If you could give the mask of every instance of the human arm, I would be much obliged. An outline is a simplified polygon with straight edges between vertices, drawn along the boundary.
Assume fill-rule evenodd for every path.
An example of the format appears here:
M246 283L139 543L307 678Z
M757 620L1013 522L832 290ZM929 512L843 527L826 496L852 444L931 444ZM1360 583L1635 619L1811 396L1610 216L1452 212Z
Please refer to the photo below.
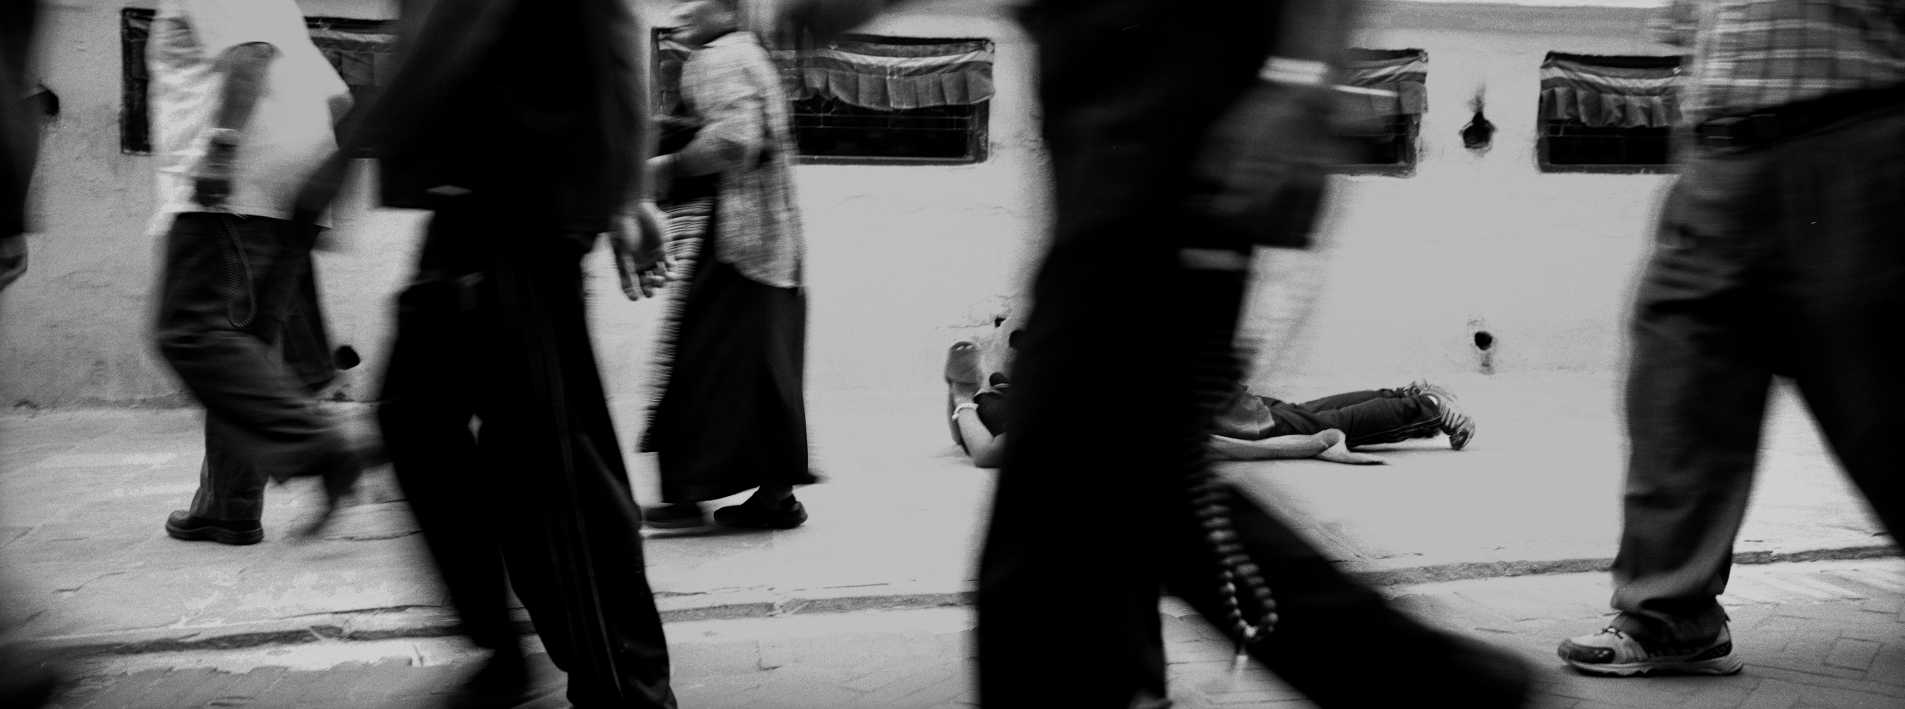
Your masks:
M1193 162L1193 189L1188 206L1228 232L1248 236L1250 245L1308 248L1325 191L1328 167L1339 160L1339 145L1333 138L1332 118L1337 99L1333 84L1358 13L1360 0L1287 0L1263 7L1262 15L1236 19L1271 24L1269 53L1259 71L1259 81L1246 90L1209 131Z
M976 404L966 403L954 408L953 419L960 432L962 443L975 466L982 468L997 468L1002 464L1005 438L1003 433L995 434L986 426L979 416Z
M217 70L223 77L205 154L193 169L194 201L203 206L214 207L222 205L230 194L235 170L236 154L264 88L266 74L278 54L277 48L267 42L249 42L224 49L217 63Z
M1212 435L1207 442L1208 447L1219 459L1242 460L1300 459L1314 457L1329 446L1319 436L1306 434L1277 436L1256 440L1248 440Z
M1352 451L1347 446L1346 434L1338 429L1328 429L1314 434L1298 434L1279 436L1258 440L1244 440L1212 435L1208 442L1208 447L1219 459L1238 460L1260 460L1316 458L1332 462L1356 465L1384 464L1384 459Z
M684 65L681 86L686 100L701 121L701 127L680 151L651 159L654 175L667 179L726 173L752 165L767 148L768 134L765 87L758 85L759 75L773 73L753 65L768 61L764 53L752 44L712 45L697 51Z
M672 275L673 263L666 251L665 219L655 202L656 186L650 175L649 163L660 133L651 116L652 65L646 58L652 56L651 37L639 13L623 12L610 18L610 60L622 66L617 75L626 77L634 84L626 90L633 129L637 132L629 159L629 187L624 208L607 235L624 296L631 300L652 296Z
M349 115L338 131L340 146L308 178L298 197L294 219L308 224L335 200L352 156L360 154L368 147L405 140L435 123L452 90L466 78L495 43L517 3L527 0L436 0L423 10L416 0L402 2L405 46L401 63L376 100Z

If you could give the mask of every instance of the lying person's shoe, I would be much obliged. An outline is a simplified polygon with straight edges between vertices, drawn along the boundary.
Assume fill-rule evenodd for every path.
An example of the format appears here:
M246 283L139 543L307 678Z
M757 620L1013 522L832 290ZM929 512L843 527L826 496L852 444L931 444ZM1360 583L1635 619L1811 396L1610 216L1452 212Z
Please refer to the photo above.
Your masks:
M171 512L164 526L167 534L173 538L185 541L211 541L228 545L247 545L259 543L263 537L261 525L258 520L240 521L213 520L194 516L183 510Z
M1440 419L1439 426L1442 432L1447 435L1451 449L1459 451L1466 447L1476 433L1476 425L1472 418L1461 411L1453 394L1442 387L1423 381L1419 381L1411 384L1406 391L1428 398L1437 408Z
M673 503L644 508L643 514L645 525L659 529L687 529L708 526L708 518L699 503Z
M1626 677L1661 673L1668 674L1729 675L1742 671L1743 664L1734 654L1729 630L1724 626L1714 639L1695 643L1660 643L1646 642L1612 626L1595 633L1564 640L1557 649L1558 656L1576 670L1593 675Z
M757 502L754 497L741 504L719 508L713 513L716 524L731 527L757 529L790 529L800 526L808 517L803 505L792 496L778 502Z

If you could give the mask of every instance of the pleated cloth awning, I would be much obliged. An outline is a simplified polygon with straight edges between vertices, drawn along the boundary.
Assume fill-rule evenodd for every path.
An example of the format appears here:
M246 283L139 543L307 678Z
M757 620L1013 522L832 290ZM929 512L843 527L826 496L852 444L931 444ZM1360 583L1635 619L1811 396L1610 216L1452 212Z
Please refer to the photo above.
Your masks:
M848 35L838 40L799 51L784 50L774 53L788 75L795 100L823 96L866 109L888 111L977 104L993 98L993 42L983 39L932 39L859 35Z
M1679 120L1678 84L1681 59L1675 56L1601 56L1549 53L1541 66L1540 117L1550 120L1576 120L1593 127L1670 127Z
M1350 49L1343 68L1343 83L1353 87L1387 93L1367 93L1339 92L1339 119L1350 123L1379 122L1398 115L1418 115L1426 112L1426 90L1427 54L1421 49L1386 50Z

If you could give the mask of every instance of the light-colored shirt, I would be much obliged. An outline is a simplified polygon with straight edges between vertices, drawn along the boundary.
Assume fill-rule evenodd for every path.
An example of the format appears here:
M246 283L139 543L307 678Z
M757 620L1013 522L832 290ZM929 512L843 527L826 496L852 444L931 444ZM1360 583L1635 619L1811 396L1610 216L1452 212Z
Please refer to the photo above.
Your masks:
M1693 55L1682 96L1682 116L1694 124L1718 116L1735 115L1849 91L1905 85L1905 3L1898 0L1673 0L1654 24L1657 39L1691 47Z
M163 231L176 213L213 211L282 219L289 217L298 190L312 171L336 148L333 126L332 101L348 101L348 88L312 42L302 15L292 0L160 0L148 40L147 55L159 208L152 229ZM230 194L221 208L208 208L195 202L192 173L204 157L227 75L217 65L228 49L248 43L267 43L274 49L253 114L241 131Z
M801 286L804 239L792 181L792 164L797 152L792 130L789 107L780 72L753 33L736 30L691 53L683 68L681 87L684 102L703 126L677 156L677 171L689 175L720 174L713 239L716 258L751 280L771 286L788 288Z

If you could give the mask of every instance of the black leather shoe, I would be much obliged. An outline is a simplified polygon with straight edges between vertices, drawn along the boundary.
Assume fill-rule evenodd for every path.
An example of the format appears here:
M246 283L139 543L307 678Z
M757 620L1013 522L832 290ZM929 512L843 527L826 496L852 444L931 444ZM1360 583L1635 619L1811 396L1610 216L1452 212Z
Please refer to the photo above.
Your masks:
M263 537L261 525L258 521L236 521L214 520L192 516L185 510L171 512L165 524L166 533L173 538L186 541L210 541L230 545L247 545L259 543Z
M808 517L803 505L795 498L789 497L777 503L758 503L751 499L741 504L719 508L714 513L714 521L718 524L730 527L758 529L792 529L804 523Z
M517 707L531 698L531 683L526 663L520 655L498 652L465 679L463 683L440 704L445 709L500 709Z
M319 509L296 527L293 538L299 540L310 540L321 536L337 512L354 493L365 468L355 449L346 449L336 454L332 464L321 471L322 494Z

